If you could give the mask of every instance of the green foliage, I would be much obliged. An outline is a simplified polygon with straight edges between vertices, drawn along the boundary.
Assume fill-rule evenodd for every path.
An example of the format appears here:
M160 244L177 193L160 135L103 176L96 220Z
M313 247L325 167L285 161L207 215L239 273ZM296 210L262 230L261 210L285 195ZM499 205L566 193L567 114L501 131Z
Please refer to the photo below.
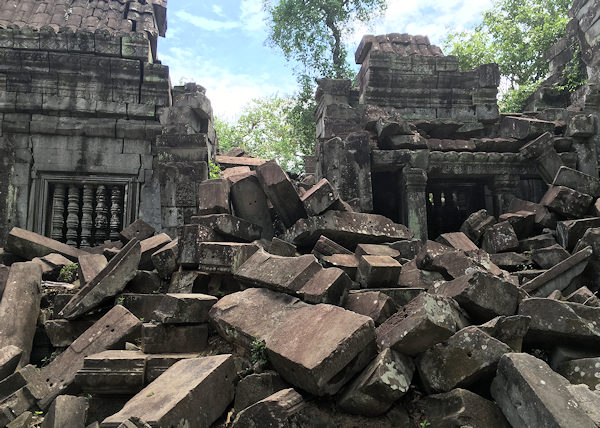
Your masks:
M62 268L58 277L58 281L61 282L73 283L74 281L78 279L78 265L79 264L75 263L70 265L65 266Z
M123 305L125 301L125 298L122 296L121 296L117 298L117 305Z
M447 53L458 56L461 69L471 69L483 64L494 62L499 65L500 73L509 82L509 88L502 96L500 107L502 111L521 111L524 102L547 76L549 69L545 56L547 50L566 34L566 26L569 19L567 15L573 0L495 0L493 6L483 14L483 22L472 31L457 32L449 34L444 43Z
M297 70L297 74L301 76L343 78L348 78L353 74L346 59L348 53L343 40L346 35L351 31L353 24L360 22L367 23L384 12L387 6L387 0L263 0L263 6L269 16L269 30L268 43L281 49L287 60L299 62L303 70Z
M54 351L48 356L43 357L41 360L41 365L42 367L46 366L54 360L59 354L59 352L58 351Z
M312 154L315 140L315 132L312 116L313 106L312 101L304 98L300 95L294 96L275 96L255 99L243 109L241 116L235 123L231 124L216 118L214 122L219 142L219 148L223 152L236 147L242 148L249 154L256 157L276 160L284 169L294 172L299 172L303 166L302 156Z
M566 65L563 71L563 77L566 84L557 86L556 89L561 91L565 90L570 92L574 92L579 87L587 83L588 79L585 63L583 61L581 53L581 49L578 43L576 43L571 46L571 51L574 55Z
M425 428L431 426L431 423L426 420L422 422L418 425L422 428Z
M251 345L251 363L255 366L264 367L268 362L266 351L266 342L256 337Z
M216 179L220 178L220 174L221 170L220 167L211 160L209 160L209 165L208 163L209 169L209 179Z

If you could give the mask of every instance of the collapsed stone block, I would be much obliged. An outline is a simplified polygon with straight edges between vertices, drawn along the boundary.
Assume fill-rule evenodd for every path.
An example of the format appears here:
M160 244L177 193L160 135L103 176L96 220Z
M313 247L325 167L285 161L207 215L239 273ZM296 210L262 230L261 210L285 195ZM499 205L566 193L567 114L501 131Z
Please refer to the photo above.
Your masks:
M511 272L519 271L522 270L533 263L531 256L524 254L513 252L507 252L505 253L490 254L490 260L501 269Z
M96 277L106 266L108 262L105 256L101 254L90 254L86 255L83 255L78 258L78 275L80 284L84 285L88 283Z
M126 403L122 410L101 422L101 428L115 428L131 417L137 417L152 426L176 426L180 424L189 426L208 427L220 417L232 401L234 396L234 382L236 374L232 355L220 355L216 356L182 360L175 364Z
M537 297L546 297L552 292L556 290L563 291L569 286L572 280L583 273L593 252L592 247L587 247L582 250L574 254L545 272L526 282L522 285L522 289L531 295Z
M546 347L558 344L585 347L596 347L600 341L600 326L597 321L600 314L600 309L583 305L576 303L564 302L551 299L537 298L530 298L522 301L519 307L519 315L531 317L530 327L525 339L526 343Z
M352 281L348 275L341 269L335 268L326 268L319 271L301 288L297 292L298 296L305 302L314 304L323 303L335 305L341 305L345 298L349 289L352 288Z
M552 213L547 208L542 205L516 198L512 198L507 212L514 213L520 212L522 211L535 213L535 224L539 227L552 228L556 228L556 214Z
M6 241L5 250L28 260L38 257L43 257L49 254L55 253L60 254L73 261L77 261L78 257L86 253L73 247L29 231L15 227L10 232Z
M556 244L549 247L544 248L534 249L531 256L532 261L536 263L540 268L545 269L550 269L565 260L570 256L568 252L560 245Z
M596 177L589 175L574 169L563 166L558 171L552 183L553 186L563 186L577 191L581 193L590 195L595 198L600 197L600 180Z
M141 348L145 353L151 354L175 352L180 353L184 353L201 352L208 346L208 324L181 325L173 324L159 324L145 323L142 325Z
M382 286L393 286L397 284L399 276L401 272L402 266L398 261L389 256L381 256L365 255L360 257L356 280L365 288L370 288Z
M567 295L566 300L570 302L583 304L589 306L596 307L600 307L600 299L587 287L583 286L568 296Z
M358 244L355 250L355 255L360 258L360 257L365 255L374 256L388 256L397 260L401 255L400 251L394 249L387 245L375 244Z
M311 424L315 420L304 413L309 403L304 401L301 395L292 388L283 389L265 398L242 410L237 415L233 421L232 428L242 428L276 426L286 427L289 426L306 426Z
M163 233L146 239L140 242L140 250L141 254L140 258L139 267L137 267L141 270L153 270L154 266L151 259L152 254L159 250L171 242L171 238L167 234Z
M588 229L600 227L600 217L596 217L592 218L588 218L563 221L558 222L556 230L557 240L559 244L569 251L573 249L579 240L581 239Z
M482 248L489 253L497 253L511 251L518 249L519 243L517 236L511 224L507 220L488 227L483 236Z
M460 231L462 232L477 245L484 234L487 229L496 223L496 219L488 214L486 210L481 210L470 215L461 226Z
M13 345L8 345L0 348L0 382L6 378L14 373L17 368L22 356L23 351L19 348Z
M554 134L555 123L532 118L513 116L507 116L502 119L500 132L503 137L514 138L521 140L530 140L538 137L545 133Z
M320 236L314 246L312 252L319 260L326 256L331 256L335 254L341 254L350 255L354 253L330 239L325 236Z
M560 169L564 165L562 160L554 148L553 139L554 132L545 132L534 140L524 146L520 149L520 153L527 159L531 159L535 161L541 177L546 184L551 184Z
M230 200L229 196L230 188L229 180L219 179L212 179L201 182L198 187L198 215L216 214L223 213L230 213Z
M178 263L177 261L179 250L179 241L177 237L176 239L167 244L163 247L152 254L151 257L152 264L156 269L159 276L163 279L167 279L171 277L172 273L176 271L178 267Z
M418 401L416 405L425 420L429 421L432 426L460 426L509 428L510 426L499 408L494 402L487 400L472 392L464 389L457 388L446 393L430 395Z
M527 354L519 353L505 354L500 360L496 376L492 384L491 393L506 418L513 427L526 426L587 427L592 428L598 425L586 413L581 404L573 395L568 388L569 382L564 378L551 370L545 362ZM597 406L600 399L597 399Z
M324 178L303 195L302 195L301 200L308 215L313 216L319 215L329 209L335 203L340 200L336 190L332 186L327 179Z
M259 248L254 244L231 243L209 242L204 242L199 244L197 248L198 260L198 264L197 268L202 271L212 273L235 273Z
M468 251L475 251L479 249L473 242L472 240L467 237L465 233L461 232L456 232L452 233L448 233L442 234L435 240L443 245L459 250Z
M223 238L222 240L230 240L242 242L251 242L261 238L262 228L255 224L230 214L211 214L213 215L197 216L192 217L192 223L201 225L212 230Z
M231 201L235 215L262 228L262 238L267 239L271 239L274 235L274 229L270 211L268 205L267 197L258 180L255 173L246 173L248 174L239 175L229 178L231 185Z
M84 397L80 397L65 395L61 395L56 398L45 415L41 428L58 428L71 427L76 428L85 426L87 411L87 399Z
M275 161L269 161L256 168L256 175L259 182L268 198L273 205L277 213L286 227L290 227L300 219L306 216L306 210L300 198L288 176Z
M578 191L562 186L552 186L541 199L540 204L561 215L567 217L582 217L585 215L593 201L592 196L578 192Z
M40 287L41 283L41 268L36 262L26 262L24 263L14 263L11 267L0 305L0 349L10 345L18 347L22 352L18 367L22 367L28 363L32 348L41 301Z
M574 385L580 384L584 384L588 386L591 391L600 391L600 357L597 358L587 358L568 361L562 363L557 367L556 371L567 379Z
M529 328L531 318L527 316L517 315L505 317L503 316L494 318L486 323L478 326L479 329L493 337L508 345L515 352L521 352L523 340Z
M335 254L331 256L325 256L321 258L321 263L325 266L338 268L342 270L353 280L355 281L359 263L359 259L353 254Z
M118 254L110 260L105 268L92 280L78 291L78 292L60 312L58 316L68 319L74 319L95 308L108 299L115 296L122 291L130 280L134 277L140 262L141 252L141 247L139 241L132 240L120 250Z
M77 371L82 368L85 356L90 355L119 346L139 333L142 322L123 307L118 304L86 331L55 359L42 369L41 374L50 390L39 400L38 405L43 409L47 408L56 397L69 389L74 381Z
M220 240L214 230L198 224L189 224L178 228L178 256L177 263L185 268L196 269L200 261L199 247L204 242L215 242Z
M388 348L380 353L344 391L338 401L338 405L346 412L372 417L383 414L389 410L395 402L401 398L408 390L411 383L415 368L411 359Z
M197 293L195 294L165 294L153 314L152 318L164 324L195 324L208 322L210 309L217 301L217 297Z
M421 294L377 328L377 344L380 349L391 348L401 353L412 356L422 353L437 343L445 341L457 331L467 326L468 322L457 303L449 298L427 294Z
M44 322L44 331L53 347L68 347L93 324L93 321L84 319L71 321L63 319L57 319L53 320L48 320Z
M295 256L297 251L296 246L292 244L280 239L274 236L269 247L268 252L274 255L282 256L287 257L291 257Z
M251 374L241 379L236 386L234 409L238 412L260 401L281 390L286 389L287 385L276 372L271 371Z
M350 292L347 297L344 306L347 309L362 315L368 316L374 320L376 326L380 325L397 311L397 306L392 298L385 294L379 291L360 291L358 292Z
M151 237L156 233L155 229L148 223L141 219L137 219L120 232L119 235L120 240L125 244L134 239L142 241Z
M426 391L447 392L458 387L467 387L493 376L499 360L504 354L512 352L510 347L498 340L493 338L476 327L472 326L462 329L443 343L435 345L423 353L417 361L417 367Z
M429 289L439 282L442 282L446 280L443 273L419 269L415 258L409 262L403 265L398 281L398 286L410 288L413 287L424 289Z
M9 274L10 268L7 266L0 264L0 298L1 300L6 285Z
M42 278L45 280L55 280L59 277L61 269L72 264L70 260L63 256L59 254L50 254L41 258L35 258L31 261L38 263L42 269Z
M557 244L556 240L553 234L549 233L529 238L519 241L519 252L526 252L534 250L553 246L553 245Z
M475 320L484 321L488 321L498 316L502 315L506 316L515 314L517 310L519 298L519 292L516 286L497 277L491 274L478 271L445 283L434 290L436 294L452 298Z
M507 213L500 215L499 222L508 221L513 228L518 238L521 239L531 236L533 234L535 226L535 221L536 213L529 211L519 211L515 213Z

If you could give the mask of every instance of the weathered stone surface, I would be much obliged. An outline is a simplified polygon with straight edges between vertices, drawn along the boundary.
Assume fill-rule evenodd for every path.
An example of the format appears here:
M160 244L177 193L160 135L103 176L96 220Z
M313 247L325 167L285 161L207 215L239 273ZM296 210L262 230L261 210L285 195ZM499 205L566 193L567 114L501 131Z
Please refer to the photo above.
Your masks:
M285 389L287 385L276 372L271 371L267 372L250 374L239 381L236 387L234 409L238 412L264 399L278 391Z
M140 261L141 253L141 247L139 241L132 240L114 257L110 260L106 267L91 281L83 287L80 290L62 310L58 315L64 318L74 319L93 309L108 299L113 297L122 291L130 280L133 279Z
M582 273L587 265L589 260L593 253L592 247L587 247L582 250L574 254L545 272L531 280L526 282L522 285L522 289L533 296L540 297L545 297L555 290L563 291L568 287L572 280Z
M266 239L272 239L274 232L271 215L269 208L266 195L259 183L255 173L246 173L248 174L239 175L229 178L231 185L231 202L236 216L259 226L262 228L262 237Z
M140 320L133 315L124 307L117 305L101 318L55 359L42 369L41 373L49 388L49 392L40 399L39 404L40 408L47 408L56 397L70 388L75 378L77 371L82 368L85 356L94 354L120 345L134 336L138 335L141 324Z
M332 186L327 179L324 178L320 181L303 195L302 195L301 200L308 215L313 216L319 215L331 207L335 203L340 200L336 190Z
M229 180L219 179L213 179L202 182L198 187L198 215L216 214L223 213L230 213L230 200L229 196L230 188Z
M397 311L397 306L389 296L379 291L361 291L359 292L350 292L347 297L344 306L347 309L362 315L368 316L374 320L376 326L378 326L384 322Z
M391 242L404 239L411 239L413 234L405 226L395 223L383 216L371 214L335 211L329 211L322 215L300 220L286 232L285 239L301 247L312 247L322 235L348 248L355 248L358 243L376 243Z
M148 294L128 293L124 293L115 298L115 303L121 305L137 317L144 320L149 321L153 318L154 312L163 300L163 294Z
M548 426L569 428L575 426L585 428L597 427L596 423L586 414L568 388L569 382L564 378L551 370L545 362L527 354L513 354L505 354L499 361L497 375L492 384L491 393L506 418L513 427L522 426Z
M152 426L189 426L208 427L221 416L233 399L234 395L234 388L233 384L236 374L232 355L220 355L216 356L182 360L175 364L126 403L124 408L117 413L105 419L101 424L101 428L116 428L124 421L133 416L139 418Z
M306 210L295 188L287 175L275 161L269 161L256 168L256 175L265 193L273 205L277 213L286 227L290 227L300 219L306 216Z
M534 160L536 162L538 171L546 184L551 184L553 181L560 168L564 166L563 162L554 147L553 140L553 132L545 132L537 138L524 146L520 150L520 152L525 158Z
M496 223L496 219L488 214L486 210L480 210L475 213L471 214L465 221L461 227L460 231L462 232L477 245L487 229Z
M472 240L467 237L463 232L455 232L442 234L435 240L438 242L449 247L459 250L468 251L474 250L478 250L478 247L474 244Z
M359 263L359 259L353 254L335 254L331 256L325 256L321 258L321 263L325 266L338 268L344 271L351 279L355 279Z
M173 324L159 324L145 323L142 325L141 344L141 349L146 353L151 354L175 352L180 353L184 353L201 352L208 346L208 324L181 325Z
M231 243L211 242L204 242L199 244L197 248L198 262L198 269L205 272L214 273L235 273L259 248L254 244Z
M319 271L299 289L297 293L300 298L306 302L314 304L325 303L335 305L341 305L345 298L349 289L352 288L352 281L348 275L342 270L337 268L326 268Z
M356 279L364 288L385 287L390 287L396 285L403 266L390 256L381 256L365 255L360 257Z
M142 241L151 237L155 234L155 229L149 224L143 220L137 219L132 223L120 232L119 236L124 245L133 239L137 239Z
M585 347L595 347L600 341L600 326L597 321L600 314L600 308L591 307L576 303L564 302L551 299L531 298L522 301L519 307L519 315L531 316L531 323L525 341L532 344L545 346L558 344L567 345L577 345Z
M438 283L446 280L443 274L439 272L418 269L416 259L414 259L402 266L402 270L398 280L398 287L413 287L425 289L428 289Z
M17 255L25 259L30 260L36 257L43 257L49 254L55 253L60 254L75 262L81 254L85 254L84 252L57 241L51 239L26 230L15 227L11 231L8 236L6 241L5 250L9 252Z
M268 247L268 252L274 255L282 256L287 257L292 257L296 255L297 250L296 246L292 244L280 239L276 237L273 237L269 246Z
M31 261L38 263L42 269L42 278L45 280L57 280L63 267L68 266L73 264L70 260L63 256L59 254L50 254L41 258L35 258Z
M146 239L140 242L140 249L141 255L139 265L139 270L153 270L154 266L151 259L152 254L159 250L171 242L171 238L165 233L161 233L163 234L156 235Z
M588 287L584 286L577 290L566 297L566 300L570 302L583 304L589 306L596 307L600 307L600 300Z
M418 268L442 273L444 277L454 279L464 275L475 268L480 267L476 261L466 255L463 251L455 250L432 241L427 241L419 253L416 258L416 264Z
M564 186L575 190L581 193L590 195L596 198L600 196L600 180L596 177L589 175L574 169L563 166L559 170L552 183L553 186Z
M570 251L574 248L577 243L583 236L588 229L600 227L600 217L596 217L592 218L588 218L563 221L558 222L556 232L558 243L566 249Z
M251 242L261 238L262 228L255 224L230 214L212 214L214 215L198 216L192 217L192 223L201 225L214 230L217 234L222 236L224 240L230 240L242 242Z
M337 254L352 255L353 253L344 247L333 241L325 236L320 236L313 248L312 253L314 255L319 259L321 259L326 256L331 256Z
M506 316L515 314L517 310L519 298L519 292L516 286L497 277L488 273L478 271L473 273L460 277L452 281L447 282L436 288L435 293L444 296L453 298L471 317L474 320L485 322L502 315Z
M70 321L63 319L57 319L53 320L48 320L44 322L44 331L53 347L68 347L93 324L93 321L85 319Z
M178 256L177 263L185 268L196 269L200 261L199 247L204 242L210 242L221 241L214 230L198 224L189 224L178 228Z
M567 379L574 385L580 384L584 384L588 386L591 391L600 391L600 357L597 358L590 358L580 359L563 362L557 367L556 371Z
M517 315L505 317L504 316L495 318L482 325L478 326L479 329L511 347L514 352L521 352L522 342L529 328L531 318L527 316Z
M7 266L0 264L0 298L1 300L6 285L9 274L10 268Z
M447 392L458 387L467 387L490 378L494 375L497 363L504 354L512 352L510 347L498 340L493 338L476 327L472 326L462 329L443 343L437 344L421 355L417 361L417 367L422 381L427 391Z
M421 294L405 306L398 312L377 328L377 343L380 350L390 347L401 353L412 356L423 352L435 344L442 342L450 337L457 331L469 324L456 302L449 298L427 294Z
M545 194L540 202L543 205L555 212L566 217L581 217L585 215L593 201L592 196L578 192L578 191L562 186L552 186Z
M510 201L508 212L515 213L522 211L535 212L535 224L542 227L555 228L556 224L556 214L550 212L547 208L542 205L527 201L522 200L515 197Z
M77 428L84 427L85 425L87 413L87 399L84 397L80 397L65 395L61 395L55 399L45 416L41 428L59 428L70 427Z
M27 428L31 426L34 422L34 416L30 411L26 411L21 414L15 419L6 425L6 428Z
M167 244L163 247L152 254L151 257L152 264L156 269L159 276L163 279L167 279L171 277L172 273L176 271L178 267L177 261L179 250L178 246L179 241L177 237L176 239Z
M513 252L505 252L507 253L490 254L490 260L496 265L500 268L505 270L511 272L522 270L533 263L531 256L524 254Z
M15 372L21 359L23 351L16 346L12 345L7 345L0 348L0 382Z
M22 367L28 363L32 348L41 301L40 287L42 274L40 266L34 262L27 262L23 263L15 263L11 267L2 299L0 303L0 349L12 344L23 351L18 366Z
M301 395L292 388L287 389L283 389L257 402L238 413L232 424L232 428L245 428L275 426L283 427L294 426L311 426L310 418L303 413L308 404L303 399Z
M195 294L165 294L154 313L152 318L164 324L187 324L206 323L209 319L209 312L212 307L217 301L217 297L197 293Z
M464 389L458 388L446 393L430 395L420 400L416 404L424 419L428 421L432 427L459 427L468 426L474 428L486 428L490 427L499 428L509 428L510 426L501 411L495 403L487 400L472 392Z
M521 239L531 236L533 234L535 227L535 220L536 214L531 211L518 211L515 213L507 213L500 215L499 222L508 221L513 228L518 238Z
M556 244L549 247L536 249L533 250L531 256L532 261L536 263L540 268L545 269L550 269L565 260L570 256L568 252L561 246Z
M555 123L531 118L512 116L505 116L501 123L501 136L509 138L515 138L521 140L530 140L538 137L547 132L554 135L554 131Z
M538 249L549 247L553 245L557 244L556 240L552 234L548 233L529 238L519 241L519 251L522 252L532 251Z
M338 401L339 406L348 413L356 414L373 417L383 414L389 410L393 404L407 392L411 383L415 368L411 359L388 348L380 353L344 391Z
M482 244L482 248L489 253L497 253L516 250L519 246L519 242L516 234L511 224L507 221L503 221L487 228L484 234Z
M78 272L80 284L84 285L88 283L96 277L106 266L108 262L105 256L101 254L89 254L85 255L81 255L78 259Z
M365 255L378 256L388 256L397 260L401 256L400 251L394 249L387 245L377 244L358 244L355 250L355 255L360 258L360 257Z

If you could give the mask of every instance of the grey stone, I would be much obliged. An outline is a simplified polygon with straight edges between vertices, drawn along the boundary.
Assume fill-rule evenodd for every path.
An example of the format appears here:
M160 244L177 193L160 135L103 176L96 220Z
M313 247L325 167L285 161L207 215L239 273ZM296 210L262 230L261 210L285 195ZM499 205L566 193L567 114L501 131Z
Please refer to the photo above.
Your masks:
M300 288L297 293L300 298L306 302L314 304L323 303L335 305L341 305L346 297L348 290L353 286L352 281L348 275L341 269L335 268L326 268L319 271Z
M527 159L532 159L536 162L538 171L546 184L550 184L552 183L560 168L564 166L562 159L560 157L554 148L553 140L553 132L544 132L544 133L520 149L520 153Z
M152 317L163 324L189 324L204 323L208 322L209 318L208 314L213 305L217 302L217 298L212 296L197 293L195 294L165 294L162 298Z
M177 237L176 239L167 244L152 254L151 257L152 264L156 269L160 277L165 280L170 278L173 273L177 270L178 266L177 260L179 252L178 242L179 242Z
M8 345L0 348L0 382L15 372L21 359L23 351L19 348L13 345Z
M234 407L237 413L271 395L276 392L286 388L286 384L277 373L272 371L267 372L251 374L241 379L237 384L236 389Z
M311 426L307 416L303 415L304 410L308 405L303 399L301 395L293 389L291 388L281 390L261 400L239 412L231 424L232 428L249 428L263 426L278 426L282 427L295 426Z
M390 287L396 285L403 266L390 256L364 255L360 257L356 279L364 288L383 287Z
M55 253L60 254L73 261L77 261L78 257L85 253L75 248L51 239L20 228L15 227L11 231L8 236L6 241L5 250L24 258L30 260L36 257L43 257L49 254Z
M578 303L594 307L600 307L600 300L587 286L583 286L571 294L566 297L566 300L570 302Z
M221 179L214 179L205 181L199 185L198 192L198 215L216 214L223 213L230 213L230 201L229 196L230 186L229 181Z
M486 210L481 210L477 212L470 215L465 221L461 227L460 231L462 232L477 245L484 234L487 229L496 223L496 219L488 214Z
M558 171L552 183L553 186L564 186L575 190L581 193L590 195L596 198L600 196L600 179L574 169L563 166Z
M86 255L83 255L78 258L78 275L80 283L84 285L88 283L96 277L106 266L108 262L105 256L101 254L90 254Z
M319 215L331 207L335 203L340 200L336 190L332 186L325 178L320 181L303 195L302 195L301 200L308 215L313 216Z
M482 248L489 253L496 253L516 250L519 246L519 242L516 234L511 224L507 221L503 221L487 228L484 234L482 244Z
M362 315L368 316L374 320L376 326L380 325L397 311L397 306L392 298L385 294L379 291L362 291L358 292L350 292L345 301L344 308Z
M248 173L246 174L229 177L231 184L230 196L231 194L231 202L236 216L259 226L262 228L262 238L269 239L274 236L273 224L267 200L267 196L260 185L255 173Z
M596 358L587 358L568 361L562 363L557 367L556 371L567 379L574 385L581 384L585 384L591 391L600 391L600 357Z
M208 324L176 325L178 324L159 324L145 323L142 325L141 348L144 353L152 354L163 353L183 353L202 352L208 345Z
M474 250L478 250L478 247L474 244L472 240L467 237L463 232L455 232L442 234L435 240L438 242L449 247L459 250L468 251Z
M563 221L557 222L556 234L558 243L566 249L570 251L574 248L578 241L581 239L588 229L600 227L600 217L593 218L589 218Z
M515 213L507 213L500 215L499 222L508 221L511 225L515 233L519 239L523 239L532 235L535 229L535 222L536 214L531 211L519 211Z
M226 240L230 240L240 242L251 242L260 239L262 234L262 228L255 224L240 218L234 216L230 214L211 214L213 215L197 216L192 217L192 223L199 224L203 226L214 230L217 234L222 236Z
M511 347L514 352L521 352L523 340L528 331L531 320L529 316L516 315L505 317L503 316L494 318L486 323L478 326L479 329Z
M276 237L273 237L269 246L268 252L275 255L287 257L291 257L295 256L297 251L296 247L292 244L280 239Z
M84 397L80 397L65 395L61 395L56 398L50 407L44 418L41 428L61 428L65 427L82 428L86 426L87 406L87 399Z
M142 241L151 237L156 233L155 229L148 223L141 219L137 219L120 232L119 236L124 245L133 239L137 239Z
M199 260L198 269L205 272L214 273L235 273L259 248L254 244L231 243L207 242L199 243L198 250L198 258Z
M532 259L537 265L543 269L550 269L565 260L570 256L568 252L560 245L557 244L552 246L538 249L534 249L532 253Z
M541 199L540 204L561 215L567 217L581 217L585 215L593 201L592 196L578 192L578 191L562 186L552 186Z
M57 319L53 320L48 320L44 322L44 331L53 347L61 347L68 347L93 324L93 321L85 319L71 321L63 319Z
M353 254L353 253L341 245L330 239L325 236L320 236L314 246L312 252L319 260L326 256L331 256L335 254L342 254L349 255Z
M165 233L161 233L163 234L156 235L146 239L140 242L140 250L141 254L138 269L143 270L153 270L154 266L151 259L152 254L159 250L171 242L171 238Z
M556 240L552 234L548 233L548 234L539 235L534 237L529 238L519 241L519 251L522 252L532 251L536 249L546 248L557 244Z

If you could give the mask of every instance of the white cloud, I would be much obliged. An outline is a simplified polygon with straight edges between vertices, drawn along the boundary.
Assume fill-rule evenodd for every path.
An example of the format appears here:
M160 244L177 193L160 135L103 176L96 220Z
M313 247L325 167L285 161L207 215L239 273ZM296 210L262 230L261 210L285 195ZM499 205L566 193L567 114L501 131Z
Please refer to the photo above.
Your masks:
M178 10L175 14L175 16L183 21L188 23L201 29L208 31L215 31L230 30L236 28L240 26L239 22L231 21L221 21L209 19L201 16L197 16L183 10Z
M214 13L219 16L224 17L225 17L225 15L222 7L217 5L213 5L212 8L213 13Z
M265 29L265 21L266 15L262 7L262 0L241 0L240 6L242 26L249 31L254 32Z

